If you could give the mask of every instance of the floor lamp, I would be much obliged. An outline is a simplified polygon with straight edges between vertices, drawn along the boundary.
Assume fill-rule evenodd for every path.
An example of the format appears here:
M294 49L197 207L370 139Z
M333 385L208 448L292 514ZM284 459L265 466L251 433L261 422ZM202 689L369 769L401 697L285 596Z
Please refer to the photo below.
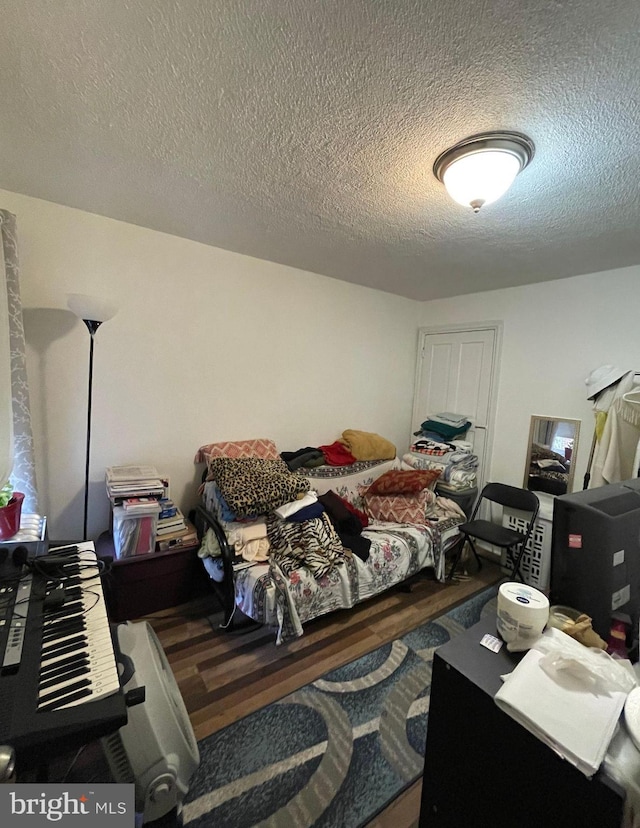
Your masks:
M111 319L118 309L109 302L100 298L83 294L67 294L67 304L70 310L85 323L90 335L88 386L86 445L83 533L83 539L87 541L89 480L90 470L90 459L92 408L93 363L95 334L101 324Z

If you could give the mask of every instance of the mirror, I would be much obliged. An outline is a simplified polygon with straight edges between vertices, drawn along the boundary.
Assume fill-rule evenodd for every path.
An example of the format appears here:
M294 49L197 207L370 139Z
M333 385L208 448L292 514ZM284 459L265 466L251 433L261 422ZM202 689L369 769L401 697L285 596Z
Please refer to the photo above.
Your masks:
M547 493L553 495L562 495L572 491L575 470L573 461L576 456L580 424L579 420L539 416L532 416L529 434L528 448L523 487L531 491Z

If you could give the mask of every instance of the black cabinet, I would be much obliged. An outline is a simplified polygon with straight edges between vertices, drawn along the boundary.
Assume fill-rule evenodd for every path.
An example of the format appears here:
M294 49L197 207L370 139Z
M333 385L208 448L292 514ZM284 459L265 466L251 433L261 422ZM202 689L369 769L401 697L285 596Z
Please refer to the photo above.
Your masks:
M184 603L205 592L207 580L200 561L197 556L198 543L187 547L178 547L165 551L151 553L113 561L110 568L102 578L104 592L110 620L116 622L135 619ZM99 558L114 557L113 539L109 534L104 534L97 540L96 549Z
M466 826L501 828L540 828L551 825L566 828L593 826L600 828L620 828L624 793L601 772L590 780L497 707L493 698L501 684L500 675L510 672L517 664L518 656L507 652L505 646L497 655L478 643L486 632L497 635L494 616L480 622L439 649L434 656L419 828L460 828Z

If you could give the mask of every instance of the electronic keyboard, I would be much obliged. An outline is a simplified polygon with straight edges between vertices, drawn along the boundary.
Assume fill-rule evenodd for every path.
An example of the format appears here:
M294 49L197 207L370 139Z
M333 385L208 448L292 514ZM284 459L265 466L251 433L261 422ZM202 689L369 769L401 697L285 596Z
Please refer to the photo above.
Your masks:
M117 730L127 722L126 707L119 679L116 654L109 624L100 576L101 562L97 560L92 541L54 550L46 555L32 558L11 577L0 580L0 744L10 745L16 752L19 770L46 761L53 751L59 754Z

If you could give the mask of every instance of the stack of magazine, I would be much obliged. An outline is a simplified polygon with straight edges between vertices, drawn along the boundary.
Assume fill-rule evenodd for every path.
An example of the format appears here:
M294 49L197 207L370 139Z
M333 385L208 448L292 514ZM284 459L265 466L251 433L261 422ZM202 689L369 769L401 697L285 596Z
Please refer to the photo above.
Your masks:
M125 499L136 498L152 497L158 500L166 496L167 492L168 481L162 478L154 466L146 465L121 465L106 468L106 483L107 493L113 506L121 505Z
M168 481L162 480L155 466L141 465L108 466L105 477L107 493L112 506L113 522L113 536L116 558L121 559L154 552L156 547L156 538L157 522L160 511L159 501L167 492Z
M194 547L198 542L196 530L169 497L169 480L159 474L155 466L138 464L109 467L106 470L106 488L112 506L114 547L117 559L182 547Z

